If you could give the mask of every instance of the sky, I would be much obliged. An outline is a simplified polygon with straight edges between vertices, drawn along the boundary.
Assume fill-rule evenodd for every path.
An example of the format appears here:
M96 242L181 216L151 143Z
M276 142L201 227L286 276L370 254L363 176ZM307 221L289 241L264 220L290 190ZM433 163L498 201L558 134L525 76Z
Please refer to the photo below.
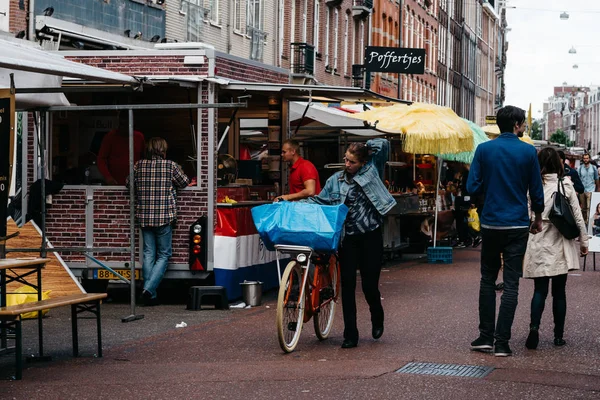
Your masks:
M532 118L542 118L543 104L553 93L553 88L566 82L568 86L583 86L600 85L600 0L507 0L508 45L507 62L505 73L505 105L514 105L527 110L532 103ZM568 20L560 20L560 14L565 11L570 15ZM577 54L568 54L571 47L576 48ZM572 68L574 64L578 65L577 69Z

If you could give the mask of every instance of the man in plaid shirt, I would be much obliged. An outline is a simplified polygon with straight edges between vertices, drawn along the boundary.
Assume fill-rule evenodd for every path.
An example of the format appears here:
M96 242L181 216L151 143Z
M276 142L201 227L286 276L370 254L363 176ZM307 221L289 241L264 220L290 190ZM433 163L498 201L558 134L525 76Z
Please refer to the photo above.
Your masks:
M141 228L143 240L143 264L142 268L144 283L142 297L144 304L149 306L158 304L156 289L160 283L167 268L169 259L172 254L172 226L176 220L176 189L186 187L189 183L189 179L178 164L166 159L167 143L163 138L154 137L147 142L146 151L146 158L137 162L134 167L135 211L135 217ZM127 177L127 186L131 183Z

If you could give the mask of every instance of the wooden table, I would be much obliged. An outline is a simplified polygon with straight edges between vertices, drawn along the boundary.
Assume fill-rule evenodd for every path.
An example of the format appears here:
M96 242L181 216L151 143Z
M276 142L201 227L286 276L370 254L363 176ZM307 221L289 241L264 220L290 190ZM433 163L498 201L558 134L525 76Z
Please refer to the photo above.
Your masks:
M28 285L37 290L38 301L42 301L42 270L46 264L51 259L47 258L23 257L24 258L0 259L0 307L5 307L7 304L7 285L12 282L18 282L24 285ZM3 322L0 326L0 353L8 350L7 341L7 330ZM38 311L39 357L43 357L43 336L42 313ZM35 284L26 281L25 278L33 274L37 274L37 280ZM6 273L10 271L10 274Z

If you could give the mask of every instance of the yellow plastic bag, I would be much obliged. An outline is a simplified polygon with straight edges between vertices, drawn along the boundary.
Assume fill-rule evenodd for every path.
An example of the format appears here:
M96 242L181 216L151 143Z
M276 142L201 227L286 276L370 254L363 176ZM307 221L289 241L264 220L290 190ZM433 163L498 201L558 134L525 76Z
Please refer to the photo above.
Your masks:
M27 285L23 285L17 289L13 292L7 294L7 306L11 306L33 302L38 301L38 297L37 290ZM32 312L21 314L21 319L30 319L37 318L39 312L35 311L36 312ZM43 291L42 294L42 300L48 299L50 298L49 293L52 291ZM42 316L46 315L49 310L42 310Z
M481 231L480 230L480 222L479 217L477 212L477 208L470 208L468 212L468 227L477 232Z

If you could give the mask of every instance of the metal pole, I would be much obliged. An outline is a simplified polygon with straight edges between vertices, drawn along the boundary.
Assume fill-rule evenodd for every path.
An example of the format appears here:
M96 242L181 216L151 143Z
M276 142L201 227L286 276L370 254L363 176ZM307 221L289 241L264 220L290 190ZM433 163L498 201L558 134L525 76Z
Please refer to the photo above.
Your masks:
M435 192L434 204L435 210L434 226L433 241L433 245L434 249L436 247L437 237L437 226L438 216L437 197L438 195L441 178L441 173L443 162L443 161L442 157L438 157L438 174Z
M46 149L45 143L48 124L48 113L44 112L43 118L41 118L41 125L39 138L40 160L41 169L40 173L41 185L41 224L42 240L41 244L40 257L45 258L47 254L46 249L46 205L45 182L46 178L45 171L45 147Z
M134 137L133 110L131 107L128 111L128 121L129 163L129 184L130 206L130 269L131 273L130 284L130 303L131 315L122 318L122 322L129 322L145 318L144 315L136 315L135 310L136 295L135 294L135 216L135 197L134 189L135 185L133 172L134 166Z
M403 29L402 16L403 0L399 0L399 10L398 14L399 18L399 43L398 47L401 48L402 46L402 31ZM401 100L401 73L398 73L398 81L397 85L398 89L398 93L397 98Z

